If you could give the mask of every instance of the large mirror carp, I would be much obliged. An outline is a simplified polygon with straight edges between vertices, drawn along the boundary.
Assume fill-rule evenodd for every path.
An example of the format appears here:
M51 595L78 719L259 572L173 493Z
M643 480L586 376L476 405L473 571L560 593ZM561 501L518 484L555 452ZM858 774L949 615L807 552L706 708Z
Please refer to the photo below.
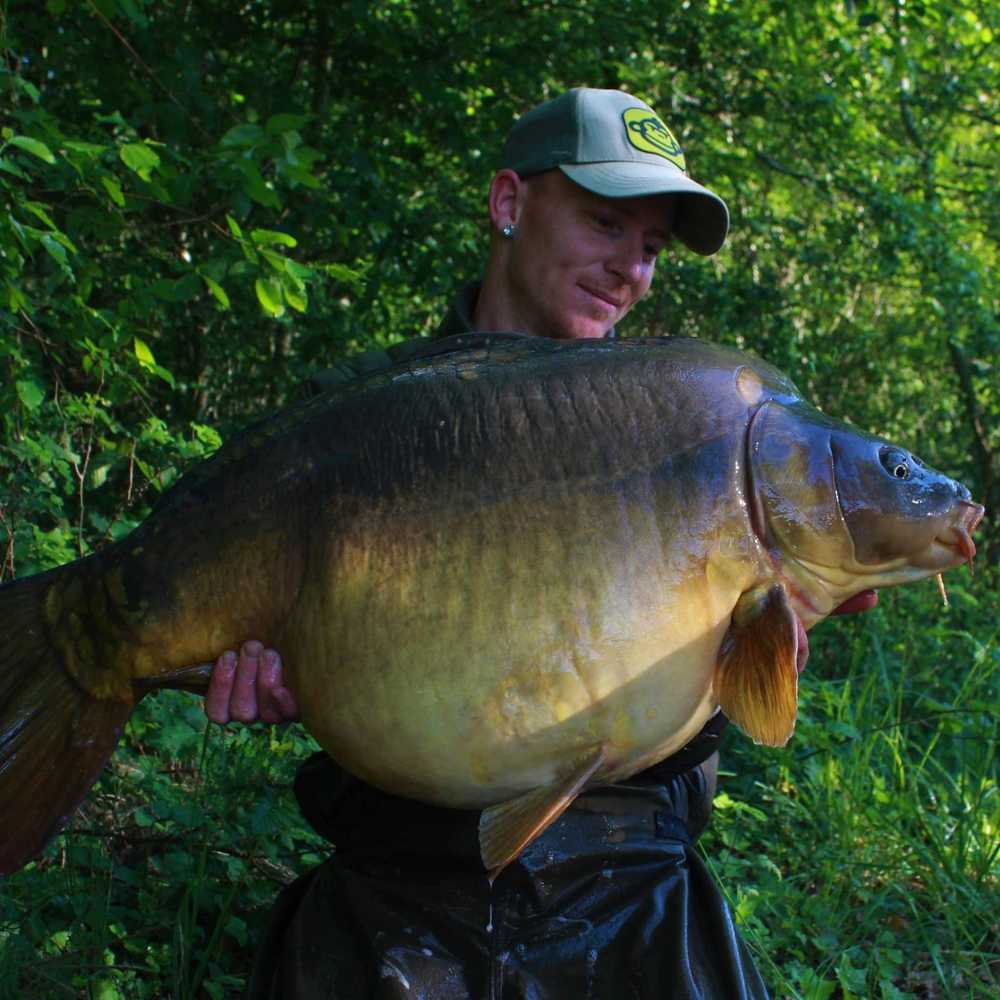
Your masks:
M736 350L690 339L559 342L515 335L470 335L400 348L396 365L262 419L183 477L132 535L84 559L0 587L0 815L0 871L11 872L30 860L71 814L106 762L136 701L154 687L205 685L205 672L188 669L253 636L280 650L307 729L343 767L388 792L442 805L484 809L480 829L484 865L495 873L552 821L584 787L624 779L682 747L720 707L755 741L781 746L792 734L796 713L799 651L807 631L846 599L866 589L915 581L971 560L982 509L963 486L928 468L904 449L828 418L802 400L792 381L776 369Z

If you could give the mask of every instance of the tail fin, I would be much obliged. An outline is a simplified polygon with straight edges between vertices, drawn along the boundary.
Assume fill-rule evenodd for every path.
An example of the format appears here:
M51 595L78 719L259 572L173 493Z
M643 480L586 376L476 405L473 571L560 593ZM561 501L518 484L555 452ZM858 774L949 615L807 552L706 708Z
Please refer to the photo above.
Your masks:
M0 585L0 818L0 874L11 874L32 859L55 833L66 823L110 757L135 701L97 697L84 690L68 673L52 638L45 611L45 599L60 570Z

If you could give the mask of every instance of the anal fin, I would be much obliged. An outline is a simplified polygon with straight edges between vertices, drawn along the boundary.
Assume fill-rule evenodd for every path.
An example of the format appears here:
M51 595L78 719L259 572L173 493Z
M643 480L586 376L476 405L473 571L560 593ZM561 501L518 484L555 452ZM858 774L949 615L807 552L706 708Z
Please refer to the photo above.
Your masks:
M771 746L784 746L793 734L797 712L797 683L798 624L783 587L776 584L769 588L752 591L743 595L734 610L730 627L721 646L714 683L717 696L723 712L756 743Z
M564 778L550 785L535 789L516 798L490 807L483 811L479 825L479 839L481 856L491 884L505 867L558 818L581 792L606 759L606 749L602 746L589 753L573 771Z

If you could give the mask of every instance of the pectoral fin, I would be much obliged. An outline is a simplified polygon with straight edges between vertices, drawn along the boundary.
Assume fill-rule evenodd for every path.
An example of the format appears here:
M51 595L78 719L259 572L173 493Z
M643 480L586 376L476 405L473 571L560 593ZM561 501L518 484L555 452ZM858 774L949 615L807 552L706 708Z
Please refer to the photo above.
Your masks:
M756 743L772 746L785 746L793 733L797 711L797 666L798 630L795 616L783 587L776 585L744 594L734 610L729 630L723 640L716 669L715 688L723 712Z
M606 755L604 747L599 747L587 756L573 772L554 784L533 790L515 799L489 807L482 812L479 825L479 840L482 859L491 884L502 870L566 810L603 763Z

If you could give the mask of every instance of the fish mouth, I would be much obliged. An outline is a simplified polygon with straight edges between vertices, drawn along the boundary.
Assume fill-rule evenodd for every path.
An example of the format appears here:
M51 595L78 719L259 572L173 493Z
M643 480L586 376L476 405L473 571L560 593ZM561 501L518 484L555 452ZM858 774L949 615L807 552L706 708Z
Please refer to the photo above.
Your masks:
M943 547L962 557L960 561L967 563L972 571L974 558L977 550L972 535L984 516L985 506L963 498L960 502L960 509L958 519L937 536L935 541Z

